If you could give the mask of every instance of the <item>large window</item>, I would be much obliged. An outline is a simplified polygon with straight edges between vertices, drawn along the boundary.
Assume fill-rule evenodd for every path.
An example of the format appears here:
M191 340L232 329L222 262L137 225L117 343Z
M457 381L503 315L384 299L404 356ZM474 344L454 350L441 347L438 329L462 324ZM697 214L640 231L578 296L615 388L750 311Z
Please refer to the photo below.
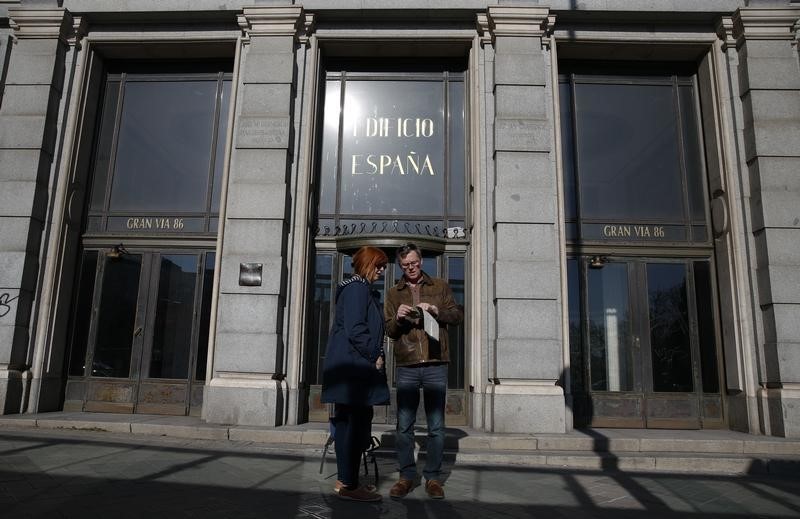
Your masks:
M576 66L576 72L562 75L559 94L561 105L567 228L569 240L648 243L684 242L705 243L710 240L706 224L703 160L698 131L694 76L668 73L646 75L589 73Z
M376 73L328 72L326 76L321 155L319 163L319 235L324 236L399 233L451 238L464 238L465 216L465 107L464 72L445 71L432 73L381 74Z
M95 157L87 232L121 232L138 234L159 233L216 232L225 138L231 83L228 73L158 74L123 73L108 73Z

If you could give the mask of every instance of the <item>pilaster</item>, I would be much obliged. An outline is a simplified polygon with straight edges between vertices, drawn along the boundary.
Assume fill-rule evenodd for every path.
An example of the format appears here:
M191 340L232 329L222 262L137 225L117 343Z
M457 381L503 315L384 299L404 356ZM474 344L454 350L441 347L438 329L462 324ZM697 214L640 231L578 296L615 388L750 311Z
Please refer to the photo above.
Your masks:
M232 144L222 240L220 278L211 382L205 388L203 418L210 422L274 426L284 424L288 410L283 325L287 294L287 222L291 221L291 199L288 195L288 183L293 157L294 100L296 87L295 56L298 39L307 32L308 21L301 7L253 7L244 9L238 20L243 33L236 83L236 102ZM239 280L242 264L255 264L261 267L261 277L257 284L246 285Z
M758 291L757 298L763 324L762 343L759 347L763 368L760 374L762 397L766 399L764 430L771 434L790 437L800 437L800 328L800 286L796 272L800 267L800 230L796 209L800 204L800 180L796 174L800 167L800 70L796 47L796 31L800 8L776 9L753 9L743 8L733 15L733 32L739 56L738 73L744 125L742 131L751 192L750 209L756 248L755 257Z
M547 7L493 6L488 9L487 21L494 50L493 100L494 104L494 157L495 179L491 202L494 232L494 301L496 334L494 338L492 385L487 388L488 420L492 431L521 433L540 432L564 432L566 427L564 391L558 384L563 372L563 341L560 328L561 318L556 172L551 155L554 149L554 125L547 31L554 22Z
M9 26L13 29L13 41L0 116L0 197L0 413L20 412L30 377L30 323L40 264L41 240L46 219L50 173L57 139L58 115L65 71L65 57L68 40L73 32L73 19L65 9L32 9L9 7Z

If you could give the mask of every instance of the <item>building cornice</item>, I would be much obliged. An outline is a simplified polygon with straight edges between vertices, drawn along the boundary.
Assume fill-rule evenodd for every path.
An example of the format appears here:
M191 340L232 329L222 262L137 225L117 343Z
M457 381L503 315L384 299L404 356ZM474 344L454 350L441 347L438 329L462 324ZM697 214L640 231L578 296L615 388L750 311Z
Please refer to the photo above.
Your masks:
M282 6L278 7L264 6L262 7L245 7L242 14L237 16L237 22L247 37L258 36L292 36L299 39L302 35L307 37L308 21L301 6Z
M14 30L14 37L20 40L25 39L59 39L66 44L74 34L73 19L69 12L65 8L47 9L33 9L8 7L9 25Z
M532 6L527 7L521 6L489 6L488 11L488 24L492 38L512 36L523 37L543 37L547 35L548 26L551 22L550 11L548 7Z
M738 47L746 40L795 40L796 25L800 16L800 8L762 9L741 8L735 12L732 18L733 24L733 34Z

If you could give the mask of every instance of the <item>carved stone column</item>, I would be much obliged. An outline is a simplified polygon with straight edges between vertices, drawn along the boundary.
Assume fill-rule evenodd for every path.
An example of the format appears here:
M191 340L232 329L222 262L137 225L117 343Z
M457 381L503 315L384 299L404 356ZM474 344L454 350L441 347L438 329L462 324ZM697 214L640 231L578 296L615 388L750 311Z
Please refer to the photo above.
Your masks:
M564 432L566 428L564 391L558 384L563 372L563 339L561 335L561 315L556 174L554 159L554 123L548 49L543 38L552 20L546 7L493 6L488 9L488 22L494 50L493 102L494 106L494 189L490 203L493 208L494 244L494 346L490 352L489 368L491 383L487 389L487 427L495 432Z
M24 393L30 378L31 317L40 264L41 242L46 219L49 181L57 137L58 113L64 78L64 62L73 20L65 9L32 9L9 7L9 22L14 35L0 117L0 241L0 413L14 413L22 411Z
M292 160L295 83L295 56L298 34L306 21L301 7L246 7L238 19L244 33L237 81L238 92L233 127L233 141L225 207L217 313L211 380L205 389L203 417L208 422L272 426L284 424L288 406L285 373L284 315L286 302L287 251L286 236L291 214L291 201L287 193L287 181ZM239 279L242 264L255 264L262 269L258 284L243 286Z

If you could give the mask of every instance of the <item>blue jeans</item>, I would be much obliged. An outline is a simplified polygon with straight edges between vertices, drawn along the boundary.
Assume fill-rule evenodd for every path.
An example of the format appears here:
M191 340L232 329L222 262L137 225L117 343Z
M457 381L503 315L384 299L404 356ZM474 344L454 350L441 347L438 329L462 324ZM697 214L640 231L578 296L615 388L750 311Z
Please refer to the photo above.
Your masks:
M397 367L396 377L398 418L397 425L397 447L399 471L402 479L414 480L417 474L414 453L414 428L419 400L419 388L423 388L423 394L428 433L426 462L423 474L426 480L439 480L443 455L445 433L444 422L448 369L448 364L436 364L405 367Z

